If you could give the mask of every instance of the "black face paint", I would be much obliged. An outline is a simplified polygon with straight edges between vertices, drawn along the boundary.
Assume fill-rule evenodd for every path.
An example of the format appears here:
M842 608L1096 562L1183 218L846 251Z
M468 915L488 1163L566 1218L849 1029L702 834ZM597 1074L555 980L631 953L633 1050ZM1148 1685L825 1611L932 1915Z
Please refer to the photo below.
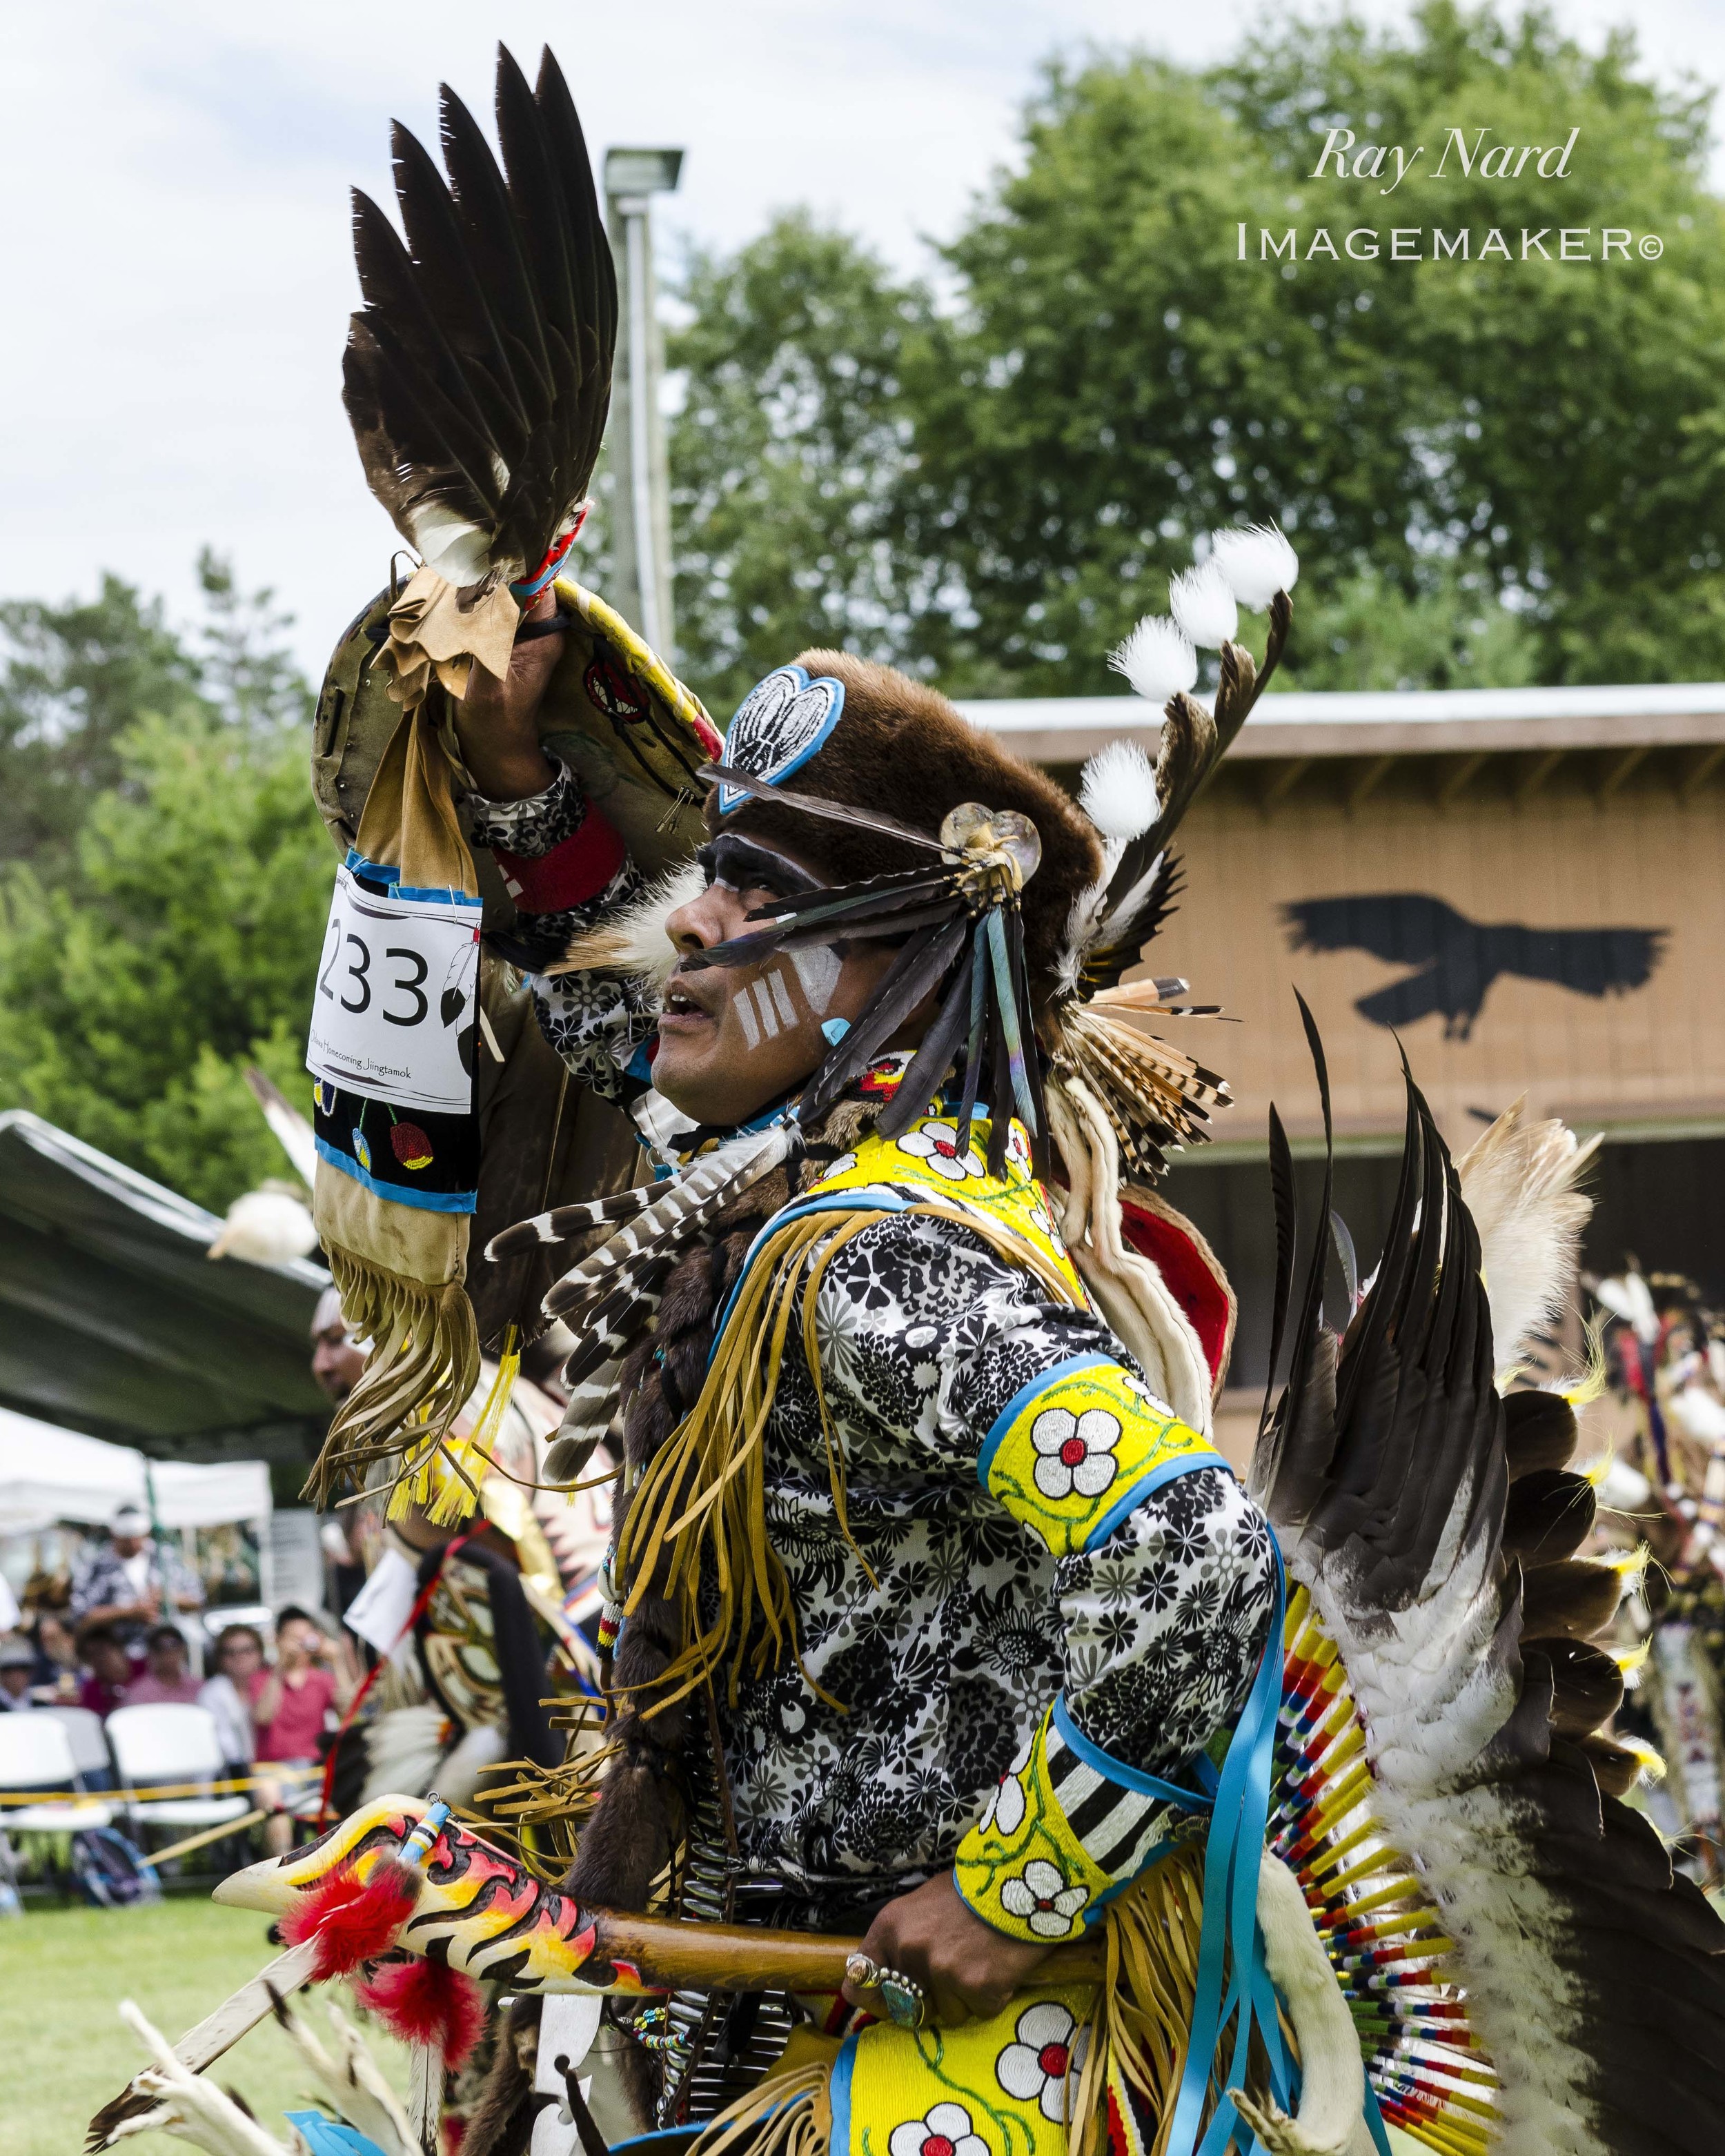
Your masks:
M715 885L738 892L762 892L776 897L822 889L821 880L786 857L737 834L725 833L701 847L696 857L711 886Z

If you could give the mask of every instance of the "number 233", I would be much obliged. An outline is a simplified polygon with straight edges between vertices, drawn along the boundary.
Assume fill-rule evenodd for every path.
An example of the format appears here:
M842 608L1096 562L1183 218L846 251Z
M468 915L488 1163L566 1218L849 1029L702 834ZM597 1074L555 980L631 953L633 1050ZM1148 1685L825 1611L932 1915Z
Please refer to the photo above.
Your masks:
M318 993L337 1001L341 1009L357 1015L368 1009L373 995L370 973L373 953L366 941L352 931L337 927L333 944L318 978ZM423 988L429 973L429 963L420 952L407 947L385 947L384 960L405 960L414 970L407 978L399 976L382 984L386 992L412 998L412 1007L403 1012L391 1009L387 1004L380 1004L379 1015L388 1024L406 1027L417 1025L427 1017L429 1005ZM344 983L357 993L357 1000L344 993L338 997L331 978L345 945L352 953L344 969Z

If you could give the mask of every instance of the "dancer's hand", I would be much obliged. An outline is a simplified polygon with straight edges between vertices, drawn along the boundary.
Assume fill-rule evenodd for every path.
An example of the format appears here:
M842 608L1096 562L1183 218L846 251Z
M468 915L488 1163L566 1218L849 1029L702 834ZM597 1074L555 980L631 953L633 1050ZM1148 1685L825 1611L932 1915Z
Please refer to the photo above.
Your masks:
M515 644L507 675L501 680L475 662L466 698L452 702L456 734L466 766L479 791L489 799L524 799L543 791L555 774L539 743L536 722L539 708L566 639L561 633ZM549 587L526 610L523 621L547 618L556 610L555 590Z
M999 2013L1026 1983L1052 1948L1007 1938L977 1917L961 1899L951 1873L944 1873L889 1903L871 1923L861 1950L880 1966L896 1970L923 1987L931 2019L947 2027ZM843 1993L850 2004L877 2015L882 2011L879 1994L845 1984Z

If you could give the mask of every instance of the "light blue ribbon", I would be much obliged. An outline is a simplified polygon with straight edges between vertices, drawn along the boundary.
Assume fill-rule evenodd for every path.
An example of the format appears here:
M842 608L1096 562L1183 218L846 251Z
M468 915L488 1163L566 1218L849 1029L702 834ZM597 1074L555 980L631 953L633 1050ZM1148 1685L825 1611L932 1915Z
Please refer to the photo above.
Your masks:
M1266 1969L1256 1917L1258 1877L1267 1828L1274 1737L1281 1694L1286 1583L1278 1551L1271 1626L1262 1658L1230 1747L1214 1798L1206 1846L1198 1974L1189 2049L1167 2146L1168 2156L1220 2156L1237 2144L1259 2148L1225 2092L1244 2083L1252 2028L1258 2026L1270 2061L1273 2091L1279 2103L1289 2108L1296 2080L1281 2039L1274 1989ZM1237 2015L1235 2036L1224 2090L1207 2131L1199 2136L1203 2109L1221 2034L1231 2013Z
M297 2128L313 2156L384 2156L377 2143L347 2123L331 2119L321 2112L309 2109L284 2113L286 2122Z

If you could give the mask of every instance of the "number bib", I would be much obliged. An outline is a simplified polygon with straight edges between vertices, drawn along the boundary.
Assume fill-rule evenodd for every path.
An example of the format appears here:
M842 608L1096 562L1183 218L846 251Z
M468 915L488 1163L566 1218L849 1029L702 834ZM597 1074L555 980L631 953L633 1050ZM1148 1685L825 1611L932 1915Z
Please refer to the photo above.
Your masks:
M305 1060L315 1078L315 1129L319 1158L384 1199L414 1208L469 1214L475 1209L479 1159L478 1121L473 1111L481 902L459 892L403 890L395 874L352 853L338 875L319 967Z
M305 1060L312 1075L343 1091L418 1110L465 1114L472 1106L480 905L459 894L405 894L398 886L382 896L368 875L362 882L346 865L338 872L319 969Z

